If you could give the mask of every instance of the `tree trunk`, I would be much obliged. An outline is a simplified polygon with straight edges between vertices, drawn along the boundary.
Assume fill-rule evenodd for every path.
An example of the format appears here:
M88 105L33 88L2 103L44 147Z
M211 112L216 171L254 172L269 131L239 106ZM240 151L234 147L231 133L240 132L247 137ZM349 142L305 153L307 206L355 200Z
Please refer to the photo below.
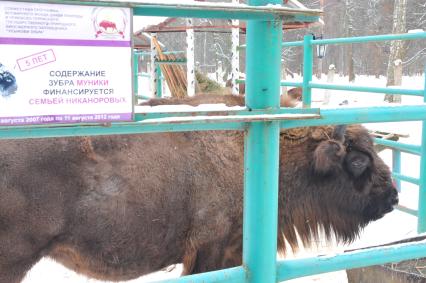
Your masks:
M348 46L348 53L347 51L348 57L348 72L349 82L354 82L355 80L354 65L353 50L353 46L354 45L350 44ZM348 36L351 37L352 35Z
M354 36L354 23L356 3L352 0L346 0L346 15L345 19L346 37L350 37ZM346 50L346 55L348 71L349 82L354 82L355 80L354 65L353 50L353 46L352 44L348 44Z
M387 74L387 86L395 85L394 75L395 71L395 61L400 60L402 61L405 51L404 45L404 41L392 41L390 47L390 53L388 61ZM406 30L406 14L407 0L395 0L394 8L392 33L395 34L404 33ZM401 98L397 96L393 95L385 94L385 101L392 102L400 102Z
M377 79L381 76L379 75L382 74L382 70L381 59L382 48L376 43L372 43L371 48L373 49L371 49L374 53L374 58L373 56L374 64L374 74Z
M316 77L319 79L321 79L323 71L323 60L325 59L317 57L319 58L317 60L317 64ZM319 35L321 35L321 37L324 33L324 26L322 25L320 25L319 30ZM324 10L324 0L320 0L320 9ZM321 19L324 20L324 18L325 17L321 16ZM318 54L317 55L318 57Z

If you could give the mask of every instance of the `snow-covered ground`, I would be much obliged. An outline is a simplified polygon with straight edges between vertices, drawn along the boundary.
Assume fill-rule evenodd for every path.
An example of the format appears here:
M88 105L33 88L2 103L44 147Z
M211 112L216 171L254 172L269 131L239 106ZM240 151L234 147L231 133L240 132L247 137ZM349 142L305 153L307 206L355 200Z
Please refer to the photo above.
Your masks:
M373 223L366 227L358 240L351 244L350 248L361 247L390 242L416 234L416 218L400 211L393 211L380 220ZM24 283L51 283L55 282L68 283L97 283L102 282L80 276L48 259L44 259L33 268L24 281ZM329 107L355 107L384 105L382 94L372 94L349 92L331 91L332 94ZM400 139L404 143L419 144L421 135L421 122L404 122L402 123L389 123L367 124L369 128L393 131L409 134L408 138ZM403 182L400 197L400 204L417 209L417 194L418 190L416 186ZM414 177L419 177L419 157L408 154L402 154L402 174ZM322 282L343 283L347 282L345 272L337 272L332 274L320 275L299 279L291 282ZM174 270L167 272L160 272L127 282L138 283L175 277L179 276L181 267L177 266ZM304 251L295 256L303 256L340 251L349 248L325 243L319 243L317 249ZM425 80L424 76L403 77L403 88L423 89ZM386 80L382 77L378 79L366 76L358 76L355 83L359 85L369 86L384 87ZM423 99L418 97L403 96L401 104L423 104ZM313 100L316 101L313 106L321 106L324 90L313 90ZM391 150L385 150L380 154L387 164L391 166ZM141 81L140 89L149 92L148 81ZM335 83L347 84L347 78L336 76ZM338 106L344 100L348 100L348 105ZM300 81L299 77L294 79ZM326 78L323 76L324 83Z

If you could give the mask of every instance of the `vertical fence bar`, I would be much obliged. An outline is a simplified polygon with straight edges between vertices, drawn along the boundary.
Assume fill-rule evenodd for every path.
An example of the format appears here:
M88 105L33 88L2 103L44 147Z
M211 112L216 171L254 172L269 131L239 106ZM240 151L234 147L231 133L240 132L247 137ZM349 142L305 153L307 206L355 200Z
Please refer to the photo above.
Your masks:
M312 45L313 35L306 35L304 36L303 45L303 91L302 95L303 107L307 108L311 107L311 89L308 82L312 81L313 67L313 50Z
M417 227L418 233L426 232L426 121L423 119L422 126L422 137L421 146L420 169L420 177L419 191L418 210L418 223ZM425 67L424 78L425 76L424 89L424 102L426 102L426 69Z
M392 149L392 172L400 174L401 172L401 151L400 151L396 149ZM397 187L398 192L402 191L401 190L401 182L400 180L395 178L394 182Z
M245 135L244 194L243 247L243 265L246 269L247 283L276 283L277 228L278 206L278 179L279 123L273 122L257 122L251 123ZM248 21L247 28L247 78L246 85L247 89L246 104L249 109L279 109L280 75L280 64L282 33L282 20L275 21ZM249 0L249 5L281 4L281 0Z
M136 96L139 94L138 91L138 87L139 69L139 56L136 52L132 51L133 53L133 88L134 96Z

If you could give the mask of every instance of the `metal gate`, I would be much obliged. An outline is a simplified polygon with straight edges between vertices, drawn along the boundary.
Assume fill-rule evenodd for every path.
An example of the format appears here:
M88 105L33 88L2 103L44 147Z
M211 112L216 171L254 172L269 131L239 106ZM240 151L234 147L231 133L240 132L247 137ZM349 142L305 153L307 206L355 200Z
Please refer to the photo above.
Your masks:
M0 127L0 139L11 139L97 135L128 134L138 133L207 130L237 130L245 132L245 153L243 249L243 266L179 278L171 282L232 282L271 283L314 274L426 256L426 243L415 243L375 248L338 255L277 261L278 173L279 128L289 128L321 125L400 121L426 120L426 105L366 108L336 109L316 109L310 107L310 98L311 88L345 89L374 92L415 95L426 97L426 87L421 90L386 89L380 88L327 85L312 82L312 45L375 40L426 38L426 33L402 35L379 36L366 38L332 39L314 40L308 35L303 41L290 44L304 47L304 77L301 83L283 83L283 85L303 86L303 109L281 109L279 104L280 82L280 65L282 42L282 24L287 20L307 22L316 21L322 13L318 10L281 8L282 0L248 0L249 5L227 5L202 3L192 4L172 4L141 1L123 2L108 0L74 1L67 0L32 0L31 2L46 3L88 5L131 8L134 15L215 18L247 20L246 110L232 110L225 116L219 116L209 112L210 117L206 118L205 112L165 113L135 114L134 122L125 122L106 124L93 124L5 127ZM422 155L421 161L419 223L419 232L426 229L426 210L424 201L426 192L426 123L423 122L423 145L415 150ZM173 119L179 115L180 119Z

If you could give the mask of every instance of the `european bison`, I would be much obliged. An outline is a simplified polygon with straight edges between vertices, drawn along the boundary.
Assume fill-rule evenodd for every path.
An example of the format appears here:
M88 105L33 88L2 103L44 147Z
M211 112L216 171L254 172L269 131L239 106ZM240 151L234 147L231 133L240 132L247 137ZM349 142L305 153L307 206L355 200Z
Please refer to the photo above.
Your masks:
M5 66L0 63L0 95L4 97L8 96L17 92L17 85L15 76L10 72L9 72Z
M112 31L117 31L117 28L115 23L107 20L104 20L100 22L99 25L101 27L106 31L108 31L109 28Z
M96 137L6 140L0 142L0 165L2 172L0 180L0 283L19 283L26 273L41 257L48 256L81 274L104 280L125 280L137 277L175 263L183 262L185 275L240 265L242 245L243 159L243 133L234 131L161 133L151 134ZM296 230L306 246L322 229L328 237L336 236L338 240L345 242L353 240L364 226L390 212L398 200L388 168L374 151L371 139L363 126L299 128L282 132L280 158L279 226L278 245L281 252L297 248Z
M302 97L303 89L300 87L296 87L291 89L287 92L289 97L294 100L298 101L302 101Z

